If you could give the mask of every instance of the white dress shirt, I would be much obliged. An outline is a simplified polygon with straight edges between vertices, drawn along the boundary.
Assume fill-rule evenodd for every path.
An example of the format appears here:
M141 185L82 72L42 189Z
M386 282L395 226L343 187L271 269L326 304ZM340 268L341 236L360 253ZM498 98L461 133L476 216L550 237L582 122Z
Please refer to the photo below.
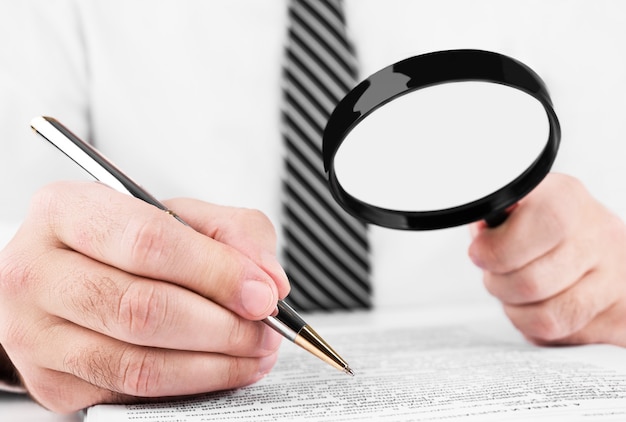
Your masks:
M7 242L26 213L29 197L42 185L55 179L87 177L64 157L31 133L28 121L38 115L54 116L82 137L91 141L108 157L157 197L191 196L215 203L261 209L280 228L280 180L282 173L282 149L279 128L280 78L286 19L286 1L231 0L225 1L188 0L168 1L142 0L0 0L0 177L2 181L0 245ZM471 48L491 50L517 58L532 67L546 81L563 129L562 145L555 168L581 178L598 198L626 217L623 164L626 129L626 3L618 1L527 0L523 2L495 0L452 0L426 1L404 0L356 0L347 2L348 23L358 51L363 76L409 56L442 49ZM480 282L480 273L467 258L469 235L466 227L429 232L402 232L373 227L371 231L376 306L419 306L489 299Z

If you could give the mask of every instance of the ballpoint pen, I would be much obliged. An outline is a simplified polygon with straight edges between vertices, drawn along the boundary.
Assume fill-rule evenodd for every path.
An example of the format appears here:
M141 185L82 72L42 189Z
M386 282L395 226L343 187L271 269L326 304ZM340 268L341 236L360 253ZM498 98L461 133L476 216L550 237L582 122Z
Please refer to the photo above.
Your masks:
M121 171L92 146L82 140L53 117L38 116L31 121L31 128L38 134L48 141L71 159L97 180L122 193L128 194L153 205L169 214L183 224L187 225L176 213L170 210ZM296 311L283 301L279 300L277 306L277 313L266 318L264 322L286 338L336 368L350 375L354 375L346 361L330 347L326 341L318 334L300 317Z

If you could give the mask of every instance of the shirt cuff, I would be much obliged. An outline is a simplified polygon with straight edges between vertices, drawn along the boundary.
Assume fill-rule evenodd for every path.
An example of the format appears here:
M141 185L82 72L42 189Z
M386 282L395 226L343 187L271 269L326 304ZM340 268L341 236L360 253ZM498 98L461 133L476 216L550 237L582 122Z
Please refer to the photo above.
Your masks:
M26 391L17 372L1 344L0 346L0 391L16 393L26 393ZM8 223L0 220L0 249L3 249L17 230L19 224L15 223Z
M19 393L26 393L26 390L17 371L2 346L0 344L0 391Z

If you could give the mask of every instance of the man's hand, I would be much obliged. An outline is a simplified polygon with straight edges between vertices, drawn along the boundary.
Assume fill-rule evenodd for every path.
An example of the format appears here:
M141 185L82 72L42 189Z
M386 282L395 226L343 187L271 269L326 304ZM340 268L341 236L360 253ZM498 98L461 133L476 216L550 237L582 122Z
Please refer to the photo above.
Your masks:
M163 397L187 395L237 387L255 382L269 372L276 360L281 337L259 321L274 312L278 299L288 295L288 280L275 258L275 232L267 217L256 211L224 207L186 199L167 202L191 227L187 227L157 208L96 183L56 183L45 188L34 197L28 217L12 241L0 254L0 343L17 369L29 393L44 406L58 412L70 412L96 403L111 402L133 402L139 397Z
M484 270L484 283L488 291L502 302L506 313L516 327L531 341L538 344L609 343L626 346L626 228L623 222L592 197L576 178L551 173L540 185L517 205L509 217L501 226L489 230L482 222L471 226L474 238L468 252L474 263Z

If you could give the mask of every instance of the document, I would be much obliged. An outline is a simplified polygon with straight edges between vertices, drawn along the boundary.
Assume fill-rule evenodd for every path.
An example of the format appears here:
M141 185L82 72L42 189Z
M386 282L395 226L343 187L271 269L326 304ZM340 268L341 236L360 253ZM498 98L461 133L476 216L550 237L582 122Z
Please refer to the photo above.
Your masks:
M498 308L463 308L393 312L378 311L311 316L306 319L349 363L355 372L354 378L339 372L289 342L282 343L278 364L268 376L256 384L235 390L209 394L199 398L155 404L123 405L99 405L88 409L86 422L145 421L188 422L213 421L261 422L270 421L517 421L626 421L626 350L615 346L597 345L566 347L540 347L529 344L514 330Z

